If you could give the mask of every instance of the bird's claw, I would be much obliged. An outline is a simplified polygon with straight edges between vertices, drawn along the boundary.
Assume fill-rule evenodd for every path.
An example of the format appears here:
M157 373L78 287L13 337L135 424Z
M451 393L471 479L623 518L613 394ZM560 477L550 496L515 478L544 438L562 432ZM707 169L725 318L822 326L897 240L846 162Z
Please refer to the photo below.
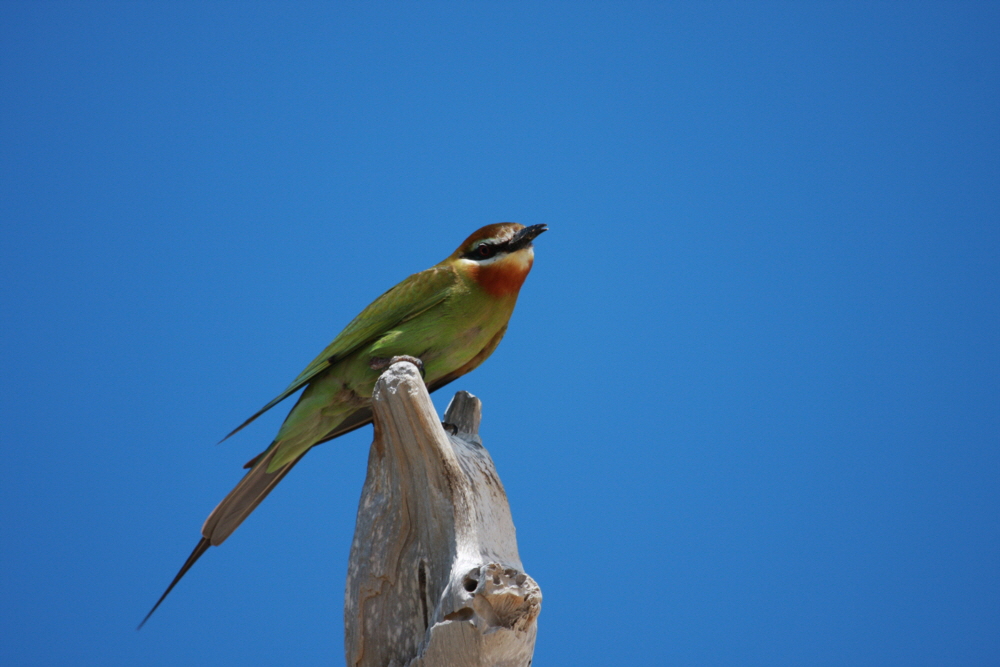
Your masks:
M410 355L397 355L390 358L380 357L375 357L370 360L370 369L381 372L393 364L402 361L406 361L415 365L419 371L422 378L425 377L425 372L424 365L421 359Z

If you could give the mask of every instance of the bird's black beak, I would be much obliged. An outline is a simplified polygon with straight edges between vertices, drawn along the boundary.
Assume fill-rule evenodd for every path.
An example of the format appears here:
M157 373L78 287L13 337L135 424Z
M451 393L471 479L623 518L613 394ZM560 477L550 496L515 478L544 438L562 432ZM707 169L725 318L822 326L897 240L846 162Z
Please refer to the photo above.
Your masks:
M514 237L507 243L508 252L512 252L530 246L535 238L542 233L548 230L546 224L539 224L526 227L516 233Z

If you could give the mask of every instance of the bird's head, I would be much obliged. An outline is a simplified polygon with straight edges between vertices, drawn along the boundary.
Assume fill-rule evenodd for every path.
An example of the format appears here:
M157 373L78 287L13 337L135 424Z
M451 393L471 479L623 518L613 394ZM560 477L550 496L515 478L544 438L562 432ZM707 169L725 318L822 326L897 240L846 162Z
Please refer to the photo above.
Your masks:
M470 276L486 291L496 297L516 295L533 264L533 240L548 229L544 224L525 226L513 221L488 225L479 229L467 238L446 261Z

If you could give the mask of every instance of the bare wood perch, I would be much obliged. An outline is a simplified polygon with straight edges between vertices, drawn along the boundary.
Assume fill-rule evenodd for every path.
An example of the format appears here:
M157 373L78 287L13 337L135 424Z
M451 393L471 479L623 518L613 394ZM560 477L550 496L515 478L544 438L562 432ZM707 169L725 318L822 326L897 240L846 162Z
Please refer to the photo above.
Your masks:
M466 392L458 392L448 406L444 421L455 426L457 435L449 435L441 425L422 379L414 364L401 360L385 371L376 384L373 400L375 432L351 550L345 597L345 653L349 667L525 667L531 664L542 595L536 583L523 572L507 498L492 461L477 433L481 416L481 401Z

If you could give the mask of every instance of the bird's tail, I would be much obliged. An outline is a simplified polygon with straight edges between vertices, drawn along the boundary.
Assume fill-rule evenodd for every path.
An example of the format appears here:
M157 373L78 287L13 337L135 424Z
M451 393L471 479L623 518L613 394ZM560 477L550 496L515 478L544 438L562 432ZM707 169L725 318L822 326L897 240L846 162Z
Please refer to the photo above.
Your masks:
M266 471L278 447L273 446L254 461L251 469L228 495L219 503L206 520L201 531L204 539L208 540L212 547L222 544L273 489L304 455L300 456L287 464L270 473Z
M266 471L277 448L272 446L256 459L252 468L226 497L213 510L202 527L202 537L184 564L166 590L136 629L141 629L175 586L200 557L212 546L217 546L225 540L259 504L305 454L270 473Z
M278 442L273 442L271 446L247 464L250 469L236 486L213 510L202 527L202 537L187 560L166 590L139 626L141 628L178 582L210 546L217 546L224 542L297 463L305 456L305 451L292 460L268 473L268 469L278 449ZM372 421L371 407L362 407L354 411L313 445L322 443L366 425Z
M208 539L202 538L198 543L193 551L165 591L137 627L136 629L140 630L179 581L201 556L211 545Z

